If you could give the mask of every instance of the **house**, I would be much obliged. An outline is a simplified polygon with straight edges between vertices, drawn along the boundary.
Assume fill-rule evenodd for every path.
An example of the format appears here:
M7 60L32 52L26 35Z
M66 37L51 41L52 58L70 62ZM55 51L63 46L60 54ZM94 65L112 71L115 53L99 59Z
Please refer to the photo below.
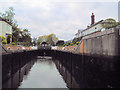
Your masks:
M86 36L100 31L104 28L103 27L104 20L98 21L100 22L95 23L95 16L92 12L91 19L91 25L89 27L88 25L86 29L81 31L81 37L84 36Z
M12 25L4 19L0 17L0 36L6 37L5 38L7 41L7 35L11 35L11 38L12 36ZM11 39L10 41L12 41L12 38Z
M80 30L79 37L82 37L86 36L99 32L104 31L106 29L102 26L106 25L110 26L115 22L109 22L108 23L109 19L103 20L101 20L95 23L95 16L92 12L91 19L91 25L89 26L87 26L87 28L81 31Z
M103 20L102 20L98 22L94 24L93 24L85 29L86 30L81 31L81 36L86 36L100 31L103 29L103 25L102 27L103 23Z
M89 26L87 26L87 28L81 31L80 31L75 35L80 34L77 36L82 37L87 36L98 32L102 32L103 31L107 29L105 28L112 28L117 26L117 23L114 19L110 18L105 20L101 20L95 23L95 16L92 12L91 19L91 25Z
M81 36L81 30L78 29L78 32L75 34L76 38L80 38L78 37Z
M100 31L103 29L104 20L102 20L98 22L95 23L95 16L92 12L91 19L91 25L89 26L87 26L87 28L83 30L77 30L79 31L75 34L76 36L76 38L83 37Z

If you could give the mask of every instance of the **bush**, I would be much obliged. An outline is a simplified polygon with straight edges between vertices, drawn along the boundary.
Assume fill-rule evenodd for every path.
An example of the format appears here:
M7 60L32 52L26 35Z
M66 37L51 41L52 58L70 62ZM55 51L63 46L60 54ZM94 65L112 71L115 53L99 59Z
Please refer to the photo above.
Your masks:
M0 37L2 41L5 40L5 37L1 36Z
M76 42L77 46L80 42Z
M25 41L24 45L26 48L28 46L26 42Z
M59 45L59 47L64 47L64 45Z
M2 44L7 44L7 42L8 41L4 40L3 39Z
M66 44L62 45L65 46L66 46Z
M71 43L70 46L73 46L73 43Z
M105 20L103 26L102 24L103 28L110 28L115 27L120 24L118 23L120 22L115 22L117 21L111 18Z
M10 43L11 35L7 35L7 43L9 44Z
M12 42L12 45L16 45L16 43L14 42Z
M68 46L68 44L65 45Z

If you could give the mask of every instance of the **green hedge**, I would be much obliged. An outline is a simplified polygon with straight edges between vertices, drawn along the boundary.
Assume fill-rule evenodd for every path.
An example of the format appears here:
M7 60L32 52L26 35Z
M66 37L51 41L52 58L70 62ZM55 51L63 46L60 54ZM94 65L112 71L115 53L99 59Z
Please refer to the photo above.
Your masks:
M12 45L16 45L16 43L14 42L12 42Z
M77 46L80 42L76 42Z
M5 37L1 36L0 37L2 41L5 40Z
M7 44L7 42L8 41L4 40L3 39L2 44Z

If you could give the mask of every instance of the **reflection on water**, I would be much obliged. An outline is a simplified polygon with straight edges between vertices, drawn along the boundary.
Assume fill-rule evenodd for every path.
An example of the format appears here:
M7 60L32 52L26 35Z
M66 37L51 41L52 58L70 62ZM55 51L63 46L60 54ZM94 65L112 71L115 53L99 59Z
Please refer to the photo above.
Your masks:
M32 88L66 88L66 85L64 81L61 77L61 76L57 70L55 65L52 60L51 57L41 57L39 56L37 60L33 66L27 78L28 79L24 79L23 77L23 82L21 84L19 88L29 88L27 87Z
M24 65L19 69L18 70L18 71L11 75L10 76L8 80L7 78L7 80L3 82L3 88L67 88L67 86L63 79L62 80L62 76L59 73L54 62L53 63L52 57L38 56L36 58L31 60Z

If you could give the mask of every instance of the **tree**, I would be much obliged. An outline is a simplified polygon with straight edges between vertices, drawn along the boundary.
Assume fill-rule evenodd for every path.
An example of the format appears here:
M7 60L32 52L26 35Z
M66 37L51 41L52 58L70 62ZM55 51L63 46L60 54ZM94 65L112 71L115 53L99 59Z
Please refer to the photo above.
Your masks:
M33 38L32 45L36 46L37 44L37 38Z
M28 46L30 46L32 41L31 35L28 29L23 29L22 34L21 32L22 36L21 41L24 42L26 42Z
M65 45L68 46L68 44Z
M6 42L5 37L1 36L0 37L0 38L2 42L2 44L7 44L7 40Z
M39 37L37 42L42 43L44 41L49 44L54 45L57 43L58 39L55 34L49 34L51 35L47 35L41 36Z
M19 35L19 33L20 29L18 27L17 20L14 19L15 11L16 10L12 7L9 7L9 9L2 13L3 12L0 12L0 16L4 19L9 23L12 25L13 33L13 37L12 35L13 39L12 37L13 42L16 41L14 42L18 41Z
M7 44L7 42L8 41L4 40L3 39L2 44Z
M70 46L73 46L73 43L70 43Z
M15 16L14 8L13 7L9 7L9 9L3 13L0 13L0 16L8 22L12 24L14 23L14 14Z
M103 24L103 28L110 28L115 27L120 24L118 23L120 22L115 22L117 21L111 18L108 19L106 19Z
M31 36L31 35L28 29L24 29L22 30L19 28L18 27L17 19L16 21L14 17L15 13L15 9L12 7L8 7L10 8L6 11L2 13L0 11L0 16L4 19L9 23L12 25L13 32L12 35L12 42L16 42L14 43L19 42L27 43L24 45L30 45L31 43L31 39L32 41ZM8 38L8 42L9 44L9 40Z
M49 42L50 38L52 38L52 41L55 43L57 43L58 39L55 34L51 33L53 34L51 34L47 36Z
M17 42L21 41L22 35L22 30L21 32L20 28L15 28L17 29L13 31L13 37L12 38L13 42Z
M16 43L14 42L12 42L12 45L16 45Z
M81 42L76 42L76 46L77 45Z
M10 43L11 35L7 35L7 43L9 44Z
M74 42L74 44L79 40L75 37L72 41L73 44Z
M1 36L0 37L2 41L5 40L5 37Z
M58 39L55 34L51 34L47 36L47 41L45 41L52 45L55 45L57 43Z

